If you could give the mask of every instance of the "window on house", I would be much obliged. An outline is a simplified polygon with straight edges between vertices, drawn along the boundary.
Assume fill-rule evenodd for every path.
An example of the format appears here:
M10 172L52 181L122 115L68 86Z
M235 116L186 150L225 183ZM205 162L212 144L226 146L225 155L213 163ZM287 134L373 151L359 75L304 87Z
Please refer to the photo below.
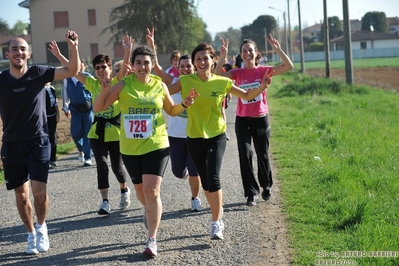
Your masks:
M361 42L360 44L360 48L363 49L367 49L367 42Z
M64 27L69 27L68 11L60 11L58 12L54 12L54 26L55 28Z
M60 65L60 63L58 59L47 49L49 46L49 42L47 42L46 44L45 42L45 47L47 60L47 64L54 65ZM63 41L65 42L57 42L57 44L60 50L61 54L62 54L67 58L69 58L69 50L67 42Z
M89 9L88 12L88 23L90 26L95 25L96 25L96 13L95 9Z
M0 59L2 60L4 56L4 60L6 57L6 52L9 52L8 47L7 45L6 47L2 47L2 55L3 55Z
M91 45L90 43L91 58L93 58L99 54L98 44L96 43L92 43Z
M124 56L124 50L122 45L119 41L118 43L114 43L114 59L122 59Z

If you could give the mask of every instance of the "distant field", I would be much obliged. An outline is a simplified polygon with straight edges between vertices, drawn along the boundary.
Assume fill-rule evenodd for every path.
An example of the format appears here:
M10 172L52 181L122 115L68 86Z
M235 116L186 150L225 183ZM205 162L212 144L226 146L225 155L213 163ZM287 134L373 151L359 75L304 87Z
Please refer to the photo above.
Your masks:
M352 63L354 68L365 68L388 67L399 67L399 58L369 58L365 59L354 59ZM325 69L325 61L313 61L311 62L305 62L305 72L307 68L308 69ZM345 60L334 60L329 62L332 69L345 69ZM295 69L300 69L301 67L300 62L295 62L294 65Z

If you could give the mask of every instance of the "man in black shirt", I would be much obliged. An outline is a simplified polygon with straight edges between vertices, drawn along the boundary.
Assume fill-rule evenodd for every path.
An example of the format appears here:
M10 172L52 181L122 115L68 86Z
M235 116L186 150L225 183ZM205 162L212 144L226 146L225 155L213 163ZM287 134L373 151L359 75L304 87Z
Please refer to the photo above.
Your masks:
M40 252L46 252L49 248L49 242L46 221L48 210L49 200L46 188L49 167L50 151L51 146L49 142L46 109L45 83L60 80L73 76L77 73L80 61L78 51L78 37L76 32L67 30L65 38L70 50L70 59L67 66L55 68L48 66L38 65L28 66L27 62L31 56L27 42L23 39L18 37L12 39L9 43L6 56L9 60L10 69L0 72L0 114L3 124L3 142L1 153L7 190L14 190L16 198L18 212L28 232L28 245L26 253L31 254L36 254ZM29 195L30 191L29 180L31 185L37 222L34 223L32 204Z

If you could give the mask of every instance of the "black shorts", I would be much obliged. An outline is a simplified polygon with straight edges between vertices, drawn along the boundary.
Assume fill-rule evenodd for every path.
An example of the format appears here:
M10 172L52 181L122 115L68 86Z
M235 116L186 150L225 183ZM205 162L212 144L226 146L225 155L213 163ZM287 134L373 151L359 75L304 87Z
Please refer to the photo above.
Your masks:
M7 190L12 190L24 184L28 179L47 183L49 167L48 163L50 158L51 145L48 137L40 137L32 140L15 142L3 142L1 150L1 158L3 163L5 179Z
M142 175L147 174L155 175L163 177L167 164L169 160L169 148L165 148L157 150L141 155L126 155L122 154L122 158L127 171L132 179L133 184L142 184Z

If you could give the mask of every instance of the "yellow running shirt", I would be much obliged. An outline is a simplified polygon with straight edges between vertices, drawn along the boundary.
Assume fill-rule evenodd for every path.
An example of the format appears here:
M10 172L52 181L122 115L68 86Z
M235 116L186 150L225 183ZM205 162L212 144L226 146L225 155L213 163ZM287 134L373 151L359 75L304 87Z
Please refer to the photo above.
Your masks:
M101 85L98 79L94 78L95 77L86 76L85 85L86 89L91 92L93 101L97 98L102 89ZM108 122L105 123L104 138L104 142L119 141L120 129L116 126ZM113 104L103 111L98 112L94 112L94 117L101 117L107 119L112 118L120 114L119 102L115 101ZM100 137L96 134L97 122L94 122L91 127L88 133L88 139L97 139ZM111 81L111 86L112 86L119 82L115 76Z
M160 78L154 75L150 75L150 82L146 84L140 83L133 73L123 79L125 84L119 95L119 99L121 114L120 152L125 155L141 155L156 150L169 147L169 143L166 128L166 124L164 120L162 112L165 95Z
M226 95L232 87L232 80L218 75L213 74L208 81L204 82L198 78L197 74L193 74L189 75L179 76L182 88L182 98L186 98L191 89L194 87L199 95L195 100L194 104L187 108L188 118L187 129L187 136L191 138L201 138L208 139L219 135L225 132L226 128L226 124L222 116L221 111L223 107L222 104Z

